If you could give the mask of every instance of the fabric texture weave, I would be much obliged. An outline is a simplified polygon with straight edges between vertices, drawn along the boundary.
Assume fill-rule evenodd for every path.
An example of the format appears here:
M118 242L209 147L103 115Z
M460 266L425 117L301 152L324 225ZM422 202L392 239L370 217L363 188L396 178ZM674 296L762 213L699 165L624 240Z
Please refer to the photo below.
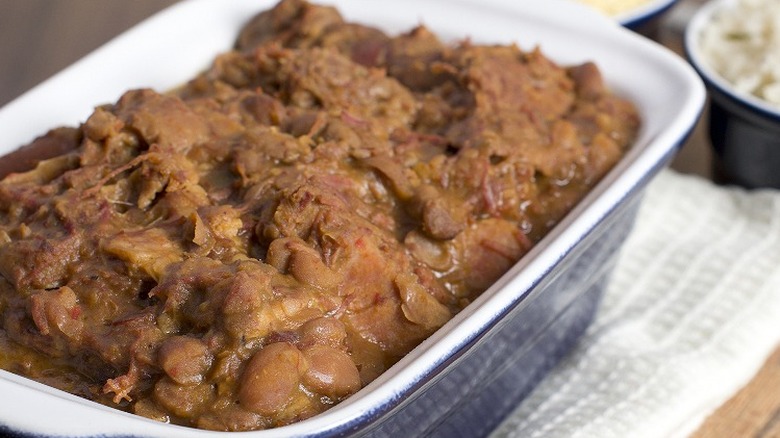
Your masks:
M593 322L577 347L494 432L492 437L684 437L697 428L705 417L747 383L780 341L780 192L769 190L750 191L718 186L700 177L683 175L668 169L661 172L648 186L633 230L623 246L616 267Z

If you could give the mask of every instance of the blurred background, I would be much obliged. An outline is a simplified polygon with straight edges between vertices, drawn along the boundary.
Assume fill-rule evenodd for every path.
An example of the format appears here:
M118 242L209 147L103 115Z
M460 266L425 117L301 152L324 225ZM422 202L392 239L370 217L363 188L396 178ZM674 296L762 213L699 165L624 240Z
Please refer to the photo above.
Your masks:
M176 0L66 0L62 1L42 0L0 0L0 106L92 51L113 37L119 34L156 12L174 4Z

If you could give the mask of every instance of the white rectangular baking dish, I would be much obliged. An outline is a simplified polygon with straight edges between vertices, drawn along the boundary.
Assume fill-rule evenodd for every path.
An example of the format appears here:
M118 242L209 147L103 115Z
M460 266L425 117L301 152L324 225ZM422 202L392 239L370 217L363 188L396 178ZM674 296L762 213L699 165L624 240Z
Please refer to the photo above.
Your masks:
M635 146L610 174L536 247L476 301L369 386L324 414L275 430L240 433L255 438L271 436L338 436L354 434L409 435L447 435L455 431L471 436L486 434L571 346L589 322L615 255L632 222L632 215L644 185L668 161L696 123L706 95L698 77L680 57L577 4L561 0L399 0L392 2L357 0L330 0L347 19L375 25L393 34L423 23L446 40L469 38L480 43L515 43L527 50L539 45L546 55L563 66L595 60L612 90L636 103L644 123ZM19 98L0 109L0 153L6 153L57 126L81 124L96 105L115 101L126 89L147 87L163 90L177 86L207 66L216 54L231 47L240 26L256 13L274 5L272 0L186 0L147 20ZM40 436L223 437L235 434L210 432L159 423L96 404L0 370L0 433Z

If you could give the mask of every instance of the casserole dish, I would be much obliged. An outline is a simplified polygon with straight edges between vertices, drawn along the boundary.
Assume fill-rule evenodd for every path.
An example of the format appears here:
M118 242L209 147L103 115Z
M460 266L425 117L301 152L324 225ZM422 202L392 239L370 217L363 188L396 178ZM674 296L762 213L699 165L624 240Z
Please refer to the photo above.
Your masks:
M628 228L639 190L653 172L661 167L682 141L698 115L704 94L696 78L675 56L600 19L589 20L589 26L581 25L581 8L559 9L557 4L537 5L496 2L486 6L467 3L411 2L392 12L354 1L336 3L348 19L378 24L389 32L399 32L422 19L442 37L453 39L469 36L476 41L516 42L526 48L540 44L548 55L564 65L594 59L604 71L608 83L618 93L638 103L645 124L636 146L572 214L490 290L371 385L324 415L258 435L341 435L356 432L395 434L446 433L454 428L463 433L463 422L474 428L468 434L484 434L532 386L572 343L588 323L613 256ZM223 3L189 1L160 14L6 107L0 115L0 126L20 136L6 141L16 146L49 127L80 122L94 105L115 99L124 89L149 86L159 89L173 88L204 67L216 52L229 47L241 22L269 4ZM3 393L19 395L4 398L2 423L7 430L48 435L215 436L220 434L160 424L98 406L4 373ZM58 414L45 423L38 420L41 411ZM586 35L588 52L572 43ZM458 17L481 17L464 28ZM97 77L109 78L97 86L88 82ZM204 32L204 22L217 31ZM137 64L155 66L137 71Z

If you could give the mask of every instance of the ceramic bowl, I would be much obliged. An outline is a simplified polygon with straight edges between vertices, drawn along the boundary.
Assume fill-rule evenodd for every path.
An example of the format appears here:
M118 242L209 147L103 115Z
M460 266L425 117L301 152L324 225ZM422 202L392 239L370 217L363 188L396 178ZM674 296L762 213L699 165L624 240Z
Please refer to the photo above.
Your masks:
M701 40L703 31L710 26L716 14L735 14L734 9L739 3L735 0L715 0L706 4L693 16L686 29L685 38L685 50L687 58L701 76L708 90L710 98L709 106L708 130L713 149L713 174L719 182L753 188L765 187L780 188L780 107L747 92L739 90L733 84L717 71L702 50Z
M241 433L241 437L342 436L360 434L387 436L485 436L535 387L547 371L574 345L591 320L623 240L629 232L644 186L669 162L698 119L705 97L704 87L693 69L682 58L587 8L562 0L527 1L399 0L391 4L358 0L332 0L347 19L376 25L390 33L402 32L422 22L446 40L469 38L479 43L514 43L527 50L540 46L545 55L563 66L595 61L612 91L636 103L643 123L635 145L570 214L495 284L457 316L365 388L325 413L297 423L272 430ZM54 126L79 124L99 104L115 101L126 88L150 87L163 90L176 86L207 66L217 53L230 48L239 28L253 15L274 5L269 0L186 0L167 9L124 34L0 110L0 153L8 152ZM0 371L0 436L235 438L235 433L205 431L156 422L82 399L4 371Z

